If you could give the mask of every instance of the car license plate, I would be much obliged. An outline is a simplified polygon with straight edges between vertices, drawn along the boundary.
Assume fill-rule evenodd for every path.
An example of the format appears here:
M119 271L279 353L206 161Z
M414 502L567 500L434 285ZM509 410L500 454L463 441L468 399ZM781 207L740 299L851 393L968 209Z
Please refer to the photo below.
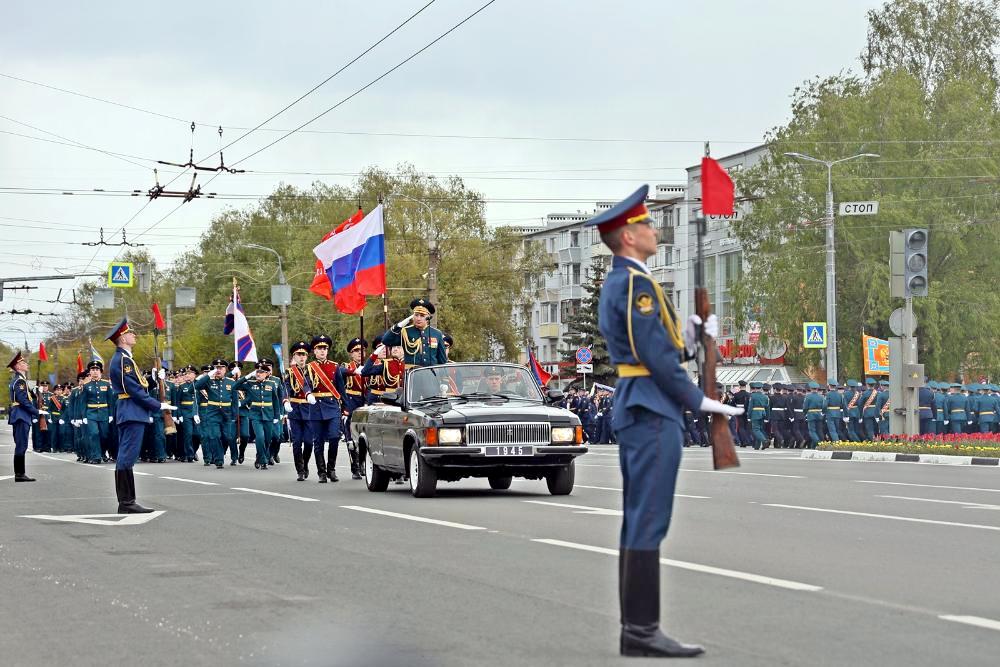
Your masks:
M510 446L489 446L485 447L485 456L533 456L533 446L518 446L512 445Z

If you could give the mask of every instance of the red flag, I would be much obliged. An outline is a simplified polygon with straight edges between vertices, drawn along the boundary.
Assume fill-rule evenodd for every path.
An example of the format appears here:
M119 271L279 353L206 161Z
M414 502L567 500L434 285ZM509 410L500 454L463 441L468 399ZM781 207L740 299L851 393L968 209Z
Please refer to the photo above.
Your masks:
M154 328L157 329L162 330L166 328L164 321L157 303L153 303L151 308L154 316Z
M530 347L529 346L528 351L531 372L540 386L545 387L553 376L545 370L538 361Z
M701 170L702 188L702 206L704 215L733 215L734 193L734 185L728 174L717 161L709 157L703 157Z
M38 355L39 361L47 361L48 359L47 353L44 344L44 342L40 342Z
M81 353L79 351L76 359L77 373L78 375L84 372L84 365Z
M350 287L343 289L337 291L334 296L334 302L337 310L345 314L358 314L365 308L366 302L366 297L358 292L355 286L351 285Z
M333 298L332 286L320 260L316 260L316 264L314 278L308 290L329 301Z

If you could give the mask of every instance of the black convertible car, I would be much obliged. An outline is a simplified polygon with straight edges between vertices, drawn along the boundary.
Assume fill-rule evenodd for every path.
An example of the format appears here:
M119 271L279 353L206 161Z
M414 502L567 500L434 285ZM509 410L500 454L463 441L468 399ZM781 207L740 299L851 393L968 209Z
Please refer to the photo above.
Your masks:
M561 397L560 391L543 396L527 368L511 364L456 363L414 368L407 370L402 393L384 393L380 402L357 409L352 416L351 433L358 446L367 486L370 491L385 491L391 479L407 479L414 497L433 497L438 481L456 481L466 477L486 477L493 489L508 489L514 476L530 479L545 479L550 492L555 495L571 494L575 477L574 458L587 452L579 419L570 412L547 404Z

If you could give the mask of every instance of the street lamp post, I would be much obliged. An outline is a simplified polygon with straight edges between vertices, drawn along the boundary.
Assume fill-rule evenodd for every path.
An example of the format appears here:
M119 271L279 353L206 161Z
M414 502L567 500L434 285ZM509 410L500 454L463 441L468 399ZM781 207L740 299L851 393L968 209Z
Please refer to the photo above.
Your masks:
M282 298L279 304L275 304L274 296L272 296L272 305L280 305L281 345L281 359L278 367L284 366L287 359L288 341L287 304L288 298ZM251 243L247 243L244 247L262 250L273 253L276 256L278 264L278 275L279 285L282 289L283 294L290 296L290 292L283 272L281 255L278 252L271 248Z
M435 304L437 303L437 270L439 255L437 241L436 237L428 240L428 271L427 275L428 293L428 300ZM422 206L427 210L431 223L432 228L436 231L436 221L432 207L423 201L401 193L391 193L389 197L398 197L418 204Z
M827 330L827 348L826 361L828 382L838 382L836 301L836 277L834 220L834 203L832 185L832 167L837 164L864 157L879 158L880 154L868 153L859 154L833 161L823 160L797 152L788 152L783 154L791 158L823 164L827 168L828 176L828 185L826 195L826 308Z

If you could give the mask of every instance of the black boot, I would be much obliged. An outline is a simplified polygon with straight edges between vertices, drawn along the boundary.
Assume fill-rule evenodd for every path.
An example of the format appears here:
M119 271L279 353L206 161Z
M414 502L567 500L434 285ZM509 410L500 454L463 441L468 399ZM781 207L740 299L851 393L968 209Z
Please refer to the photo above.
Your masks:
M304 478L308 479L309 475L309 465L313 450L313 444L306 444L303 448L303 474Z
M327 483L327 469L323 454L322 447L316 448L315 454L318 478L318 483Z
M339 480L338 476L336 475L335 468L338 450L339 440L330 442L328 446L327 467L327 477L332 482L338 482Z
M244 463L244 459L245 451L247 447L247 442L241 438L240 440L238 452L238 461L240 464Z
M115 475L116 491L119 502L118 510L118 514L147 513L154 511L139 505L135 500L135 491L133 471L131 469L120 470L115 469Z
M361 479L360 470L356 448L353 442L348 442L348 449L350 460L352 479L357 480Z
M304 481L305 477L302 469L303 465L301 452L293 449L293 459L295 467L297 474L297 481Z
M620 642L620 653L624 656L669 657L693 657L701 654L705 651L701 646L683 644L664 635L659 628L659 583L660 567L658 550L631 550L625 549L620 552L620 577L620 587L622 622Z
M14 462L15 482L32 482L37 481L33 478L28 477L25 473L25 456L23 455L14 455Z

